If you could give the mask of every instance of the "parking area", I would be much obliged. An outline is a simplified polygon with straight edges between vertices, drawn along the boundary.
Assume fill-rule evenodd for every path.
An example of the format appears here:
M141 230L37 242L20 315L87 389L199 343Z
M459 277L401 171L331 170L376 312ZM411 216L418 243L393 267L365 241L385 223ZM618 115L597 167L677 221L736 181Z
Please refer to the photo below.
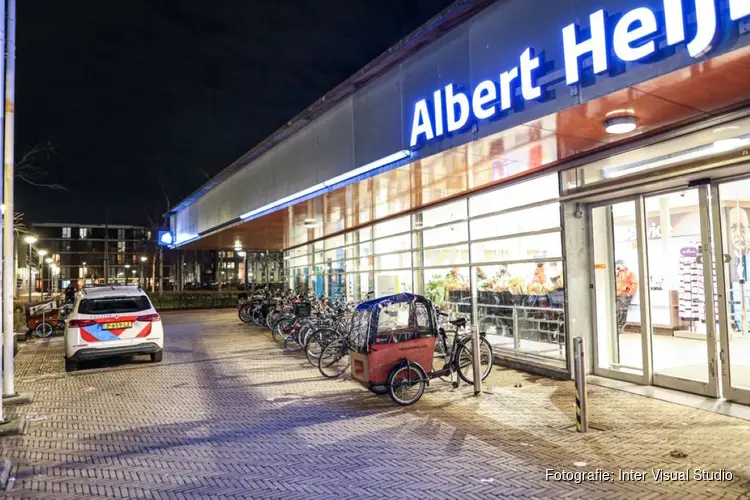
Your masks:
M26 417L24 435L0 438L0 456L13 464L3 497L16 498L286 498L642 498L659 497L750 498L750 422L601 387L590 387L591 422L604 429L583 436L570 430L574 418L573 385L497 367L487 383L487 392L476 399L467 385L456 390L436 380L419 403L410 407L396 407L387 396L374 396L354 382L325 380L301 356L285 353L271 341L269 332L239 323L235 311L165 313L165 354L162 363L151 363L148 358L84 364L75 374L64 373L62 338L26 343L17 357L18 391L33 393L33 403L8 409L8 415ZM689 471L689 481L653 479L659 469L672 473ZM721 474L722 481L695 481L695 469ZM621 471L645 471L645 479L620 480ZM558 480L555 471L572 475ZM592 474L574 480L580 472Z

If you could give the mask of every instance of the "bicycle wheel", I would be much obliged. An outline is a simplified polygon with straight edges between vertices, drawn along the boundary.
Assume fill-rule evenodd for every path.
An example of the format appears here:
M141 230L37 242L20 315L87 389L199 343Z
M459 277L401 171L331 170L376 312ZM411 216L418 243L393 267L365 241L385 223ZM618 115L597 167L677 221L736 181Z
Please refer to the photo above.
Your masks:
M388 388L391 399L396 403L403 406L409 405L418 401L423 394L426 386L426 376L424 372L418 365L410 364L401 366L394 369L389 376L388 381Z
M345 373L349 366L350 362L348 343L343 339L338 339L329 343L323 350L318 361L318 367L321 374L327 378L336 378Z
M250 319L252 323L258 326L262 326L261 320L259 315L260 311L260 309L256 307L254 307L251 312L250 315Z
M49 337L52 333L54 328L51 324L46 322L42 322L37 325L35 329L35 335L40 338L45 338Z
M284 347L286 351L290 352L294 352L298 351L302 349L302 347L296 338L297 336L296 334L292 334L287 337L284 341Z
M457 363L457 371L462 380L468 384L473 384L473 357L471 340L467 339L460 344L456 357ZM492 370L493 362L493 356L492 347L486 339L482 338L480 341L480 371L482 375L482 380L485 380Z
M321 329L318 329L308 336L305 346L305 352L308 360L312 365L317 367L319 359L324 348L327 345L338 336L336 331L328 328Z
M272 331L272 337L274 341L280 344L284 342L287 337L291 334L293 327L295 321L291 318L284 318L277 322Z
M250 308L248 305L244 305L238 309L238 315L240 320L244 323L249 323L250 321Z

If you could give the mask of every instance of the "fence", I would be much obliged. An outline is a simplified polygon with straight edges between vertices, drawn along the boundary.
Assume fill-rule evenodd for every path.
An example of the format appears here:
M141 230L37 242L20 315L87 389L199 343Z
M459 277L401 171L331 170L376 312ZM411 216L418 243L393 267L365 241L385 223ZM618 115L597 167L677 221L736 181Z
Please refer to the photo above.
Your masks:
M237 306L239 291L223 292L203 292L164 292L161 294L150 294L149 296L153 304L157 311L174 310L201 309L224 308L232 308Z

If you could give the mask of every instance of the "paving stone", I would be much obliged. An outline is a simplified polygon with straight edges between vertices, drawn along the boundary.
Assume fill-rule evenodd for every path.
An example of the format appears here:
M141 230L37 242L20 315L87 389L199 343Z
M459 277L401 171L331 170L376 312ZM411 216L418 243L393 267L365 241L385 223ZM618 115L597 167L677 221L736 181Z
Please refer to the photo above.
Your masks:
M6 416L27 418L25 435L0 438L0 457L11 460L10 482L0 497L13 499L118 498L196 499L210 498L307 499L385 498L476 499L497 498L750 498L750 425L746 421L600 387L590 386L590 421L608 430L583 436L565 429L574 423L574 385L497 367L487 382L493 391L476 399L467 385L453 391L449 385L435 380L417 405L399 408L386 397L376 397L351 380L335 381L322 378L302 357L280 351L265 330L241 324L233 311L165 313L166 343L164 361L154 365L147 357L83 364L80 373L65 374L61 337L28 342L17 358L17 389L35 395L30 404L6 408ZM647 472L647 480L637 482L545 481L547 468L573 472L638 470ZM655 482L650 473L656 467L672 471L698 468L730 471L735 479L722 482ZM685 451L687 458L671 457L672 450Z

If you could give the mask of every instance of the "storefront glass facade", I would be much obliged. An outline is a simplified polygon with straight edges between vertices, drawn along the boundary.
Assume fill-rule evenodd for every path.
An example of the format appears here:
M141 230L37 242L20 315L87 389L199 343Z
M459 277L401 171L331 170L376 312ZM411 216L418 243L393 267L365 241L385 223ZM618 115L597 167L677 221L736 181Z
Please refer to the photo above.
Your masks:
M477 323L500 353L536 358L560 366L565 366L564 285L558 174L554 173L455 200L411 214L401 216L289 250L285 254L289 288L309 290L330 296L344 295L348 300L359 300L370 291L379 296L402 292L412 292L425 295L437 305L455 316L464 316Z
M750 209L750 182L748 162L750 119L742 118L618 155L561 173L568 193L594 193L573 198L585 214L588 225L588 242L578 245L590 251L568 256L568 267L574 258L590 269L593 294L591 313L596 363L593 370L599 374L711 396L750 402L750 342L750 295L747 266L750 251L747 234ZM615 176L618 184L606 184ZM566 229L572 219L564 220Z

